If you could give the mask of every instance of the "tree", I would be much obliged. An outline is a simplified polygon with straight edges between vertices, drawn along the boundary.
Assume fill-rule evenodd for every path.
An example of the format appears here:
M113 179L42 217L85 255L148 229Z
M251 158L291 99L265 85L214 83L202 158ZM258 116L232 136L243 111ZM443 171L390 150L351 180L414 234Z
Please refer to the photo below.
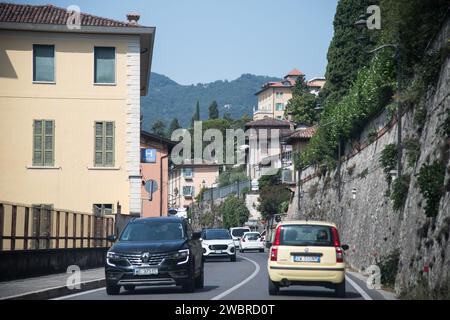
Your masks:
M219 114L218 105L216 100L214 100L209 107L209 119L217 119L219 118Z
M170 137L174 131L181 128L181 124L180 126L178 119L177 118L173 118L173 119L170 124L169 127L168 136Z
M196 121L200 121L200 105L199 101L197 101L196 106L196 108L191 121L191 126L193 129L194 125L195 120Z
M355 28L354 24L358 19L361 14L365 13L368 6L372 4L373 0L340 0L338 4L334 20L334 35L327 54L328 62L325 76L327 81L320 95L324 102L330 101L336 104L347 93L357 75L358 70L363 66L367 65L370 60L366 50L370 43L363 44L357 41L358 36L360 36L360 31Z
M227 229L233 227L242 226L246 222L247 222L250 215L249 211L245 204L244 200L234 195L231 195L219 206L218 211L222 217L223 223L223 227Z
M297 81L295 86L293 90L293 97L289 101L286 108L286 113L292 114L292 120L296 122L305 123L311 125L317 124L318 118L318 113L315 109L317 105L316 98L314 94L310 93L306 83L304 75L302 75Z
M290 197L290 192L284 185L280 184L279 185L267 186L260 188L260 193L259 200L258 211L260 211L263 218L267 219L277 214L283 213L285 209L285 203L289 201Z
M153 124L151 130L154 133L161 136L165 136L166 134L166 130L165 132L166 126L166 124L161 120L156 120Z

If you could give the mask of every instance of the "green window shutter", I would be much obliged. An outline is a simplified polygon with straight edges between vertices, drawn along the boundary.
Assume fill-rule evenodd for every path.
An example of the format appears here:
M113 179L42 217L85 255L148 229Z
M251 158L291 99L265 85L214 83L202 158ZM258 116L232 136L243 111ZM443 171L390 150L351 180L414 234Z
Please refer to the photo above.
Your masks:
M44 147L43 145L44 160L43 162L44 166L54 166L54 121L50 120L45 120L44 123L45 124L44 129Z
M103 166L104 162L103 161L103 140L104 122L95 122L95 145L94 166Z
M33 127L33 166L42 166L43 164L43 151L42 153L43 147L43 121L41 120L34 120Z
M114 145L115 143L114 138L114 134L115 126L114 122L95 122L95 145L94 166L113 167L115 158L114 151Z

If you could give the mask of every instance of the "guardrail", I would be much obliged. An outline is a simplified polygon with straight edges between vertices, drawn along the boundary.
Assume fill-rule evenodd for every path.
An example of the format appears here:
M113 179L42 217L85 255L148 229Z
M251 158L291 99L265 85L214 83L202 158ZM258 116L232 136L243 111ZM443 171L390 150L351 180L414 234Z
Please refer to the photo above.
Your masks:
M243 192L243 191L247 190L248 191L251 187L251 182L249 181L239 181L224 187L212 188L205 190L202 195L202 201L208 201L220 199L220 198L224 198L233 193L234 193L240 196Z
M106 239L107 235L114 233L114 219L111 217L99 217L91 214L65 210L54 209L48 206L32 206L0 201L0 251L51 249L84 248L96 248L107 247L108 243Z

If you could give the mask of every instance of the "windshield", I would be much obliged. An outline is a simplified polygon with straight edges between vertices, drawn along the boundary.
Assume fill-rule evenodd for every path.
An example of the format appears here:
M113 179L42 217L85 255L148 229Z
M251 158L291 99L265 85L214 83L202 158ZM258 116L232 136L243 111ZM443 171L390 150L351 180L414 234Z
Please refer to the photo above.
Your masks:
M184 232L182 224L179 222L147 222L143 223L134 223L128 224L121 236L120 241L162 241L179 240L184 239Z
M333 246L333 244L330 227L326 226L314 225L284 225L281 227L280 238L280 245L301 246Z
M242 237L245 232L249 232L251 230L248 228L236 228L231 231L232 236L235 237Z
M202 234L202 239L207 240L222 240L231 239L230 232L229 234L228 230L204 230Z

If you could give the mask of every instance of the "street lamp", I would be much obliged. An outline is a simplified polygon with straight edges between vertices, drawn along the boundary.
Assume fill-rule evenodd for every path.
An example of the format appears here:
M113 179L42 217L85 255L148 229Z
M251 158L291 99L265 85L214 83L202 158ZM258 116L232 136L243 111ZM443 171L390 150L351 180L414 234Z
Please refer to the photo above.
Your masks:
M402 170L402 164L401 162L402 156L402 104L399 95L401 91L401 50L399 44L384 44L372 50L366 52L370 54L375 53L381 50L386 48L390 48L395 50L395 54L397 79L397 105L397 144L397 176L400 177ZM367 30L367 22L366 15L360 15L359 20L354 23L355 27L363 33L358 38L358 40L363 40L366 38L363 31Z

